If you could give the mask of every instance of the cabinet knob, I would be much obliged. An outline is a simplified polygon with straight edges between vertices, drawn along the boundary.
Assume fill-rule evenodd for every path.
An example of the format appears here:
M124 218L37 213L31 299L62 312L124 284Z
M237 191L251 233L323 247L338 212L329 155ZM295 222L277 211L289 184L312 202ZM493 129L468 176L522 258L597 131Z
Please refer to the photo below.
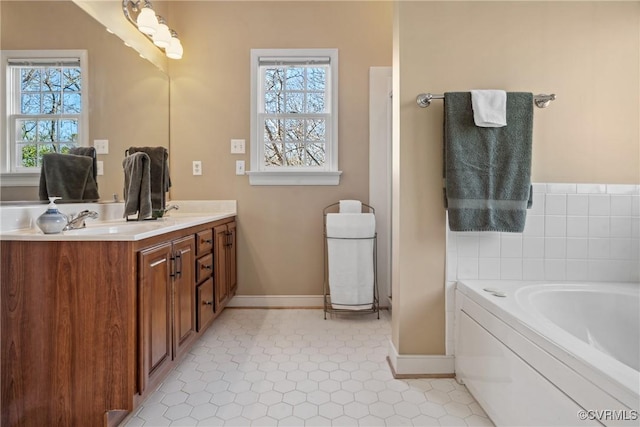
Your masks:
M203 238L202 243L211 244L213 243L213 240L211 239L204 239Z
M201 268L207 270L212 270L212 265L202 265Z
M213 301L203 301L202 304L205 305L213 305Z

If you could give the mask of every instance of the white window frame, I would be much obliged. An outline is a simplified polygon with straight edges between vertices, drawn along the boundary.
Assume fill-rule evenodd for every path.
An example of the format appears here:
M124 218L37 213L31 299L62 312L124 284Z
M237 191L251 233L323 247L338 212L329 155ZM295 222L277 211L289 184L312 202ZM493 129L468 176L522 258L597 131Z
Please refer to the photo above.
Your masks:
M82 77L82 89L81 94L82 110L79 120L78 146L89 146L89 87L88 55L87 50L0 50L0 118L3 130L0 136L0 186L4 187L25 186L39 186L40 172L20 170L15 163L15 152L16 148L12 136L15 131L11 117L17 114L9 109L10 97L16 92L8 73L9 60L21 59L35 61L39 59L52 60L70 58L79 59Z
M338 185L341 173L338 169L338 49L251 49L251 149L249 179L251 185ZM328 99L329 112L325 114L327 118L326 129L325 162L322 167L268 167L264 165L264 131L262 123L264 119L260 106L264 98L262 79L259 64L261 59L270 58L277 58L287 62L311 60L322 57L329 58Z

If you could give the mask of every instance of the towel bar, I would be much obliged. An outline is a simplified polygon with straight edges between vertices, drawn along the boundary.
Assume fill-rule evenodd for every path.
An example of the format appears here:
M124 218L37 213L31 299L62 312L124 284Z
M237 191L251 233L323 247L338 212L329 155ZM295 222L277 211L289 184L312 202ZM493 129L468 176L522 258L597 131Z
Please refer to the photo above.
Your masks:
M417 96L416 101L418 106L422 108L426 108L430 105L432 100L437 99L445 99L443 94L422 93ZM535 105L539 108L546 108L550 102L556 99L556 94L539 94L534 96L534 101Z

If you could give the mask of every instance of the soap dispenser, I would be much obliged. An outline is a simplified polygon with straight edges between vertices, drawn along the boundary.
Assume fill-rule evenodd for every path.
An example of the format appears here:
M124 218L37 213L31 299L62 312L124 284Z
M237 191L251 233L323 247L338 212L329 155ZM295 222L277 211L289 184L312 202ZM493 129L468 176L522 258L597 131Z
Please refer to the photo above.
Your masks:
M54 200L61 199L61 197L49 197L50 202L46 211L37 218L36 223L43 233L48 234L56 234L61 232L66 226L68 222L67 216L60 212Z

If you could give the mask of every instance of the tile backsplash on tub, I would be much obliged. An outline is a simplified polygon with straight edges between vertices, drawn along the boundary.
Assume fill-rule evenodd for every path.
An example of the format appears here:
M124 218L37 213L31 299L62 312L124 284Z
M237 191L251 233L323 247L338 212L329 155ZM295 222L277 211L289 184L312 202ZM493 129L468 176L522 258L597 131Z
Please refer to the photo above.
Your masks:
M462 279L581 281L640 281L640 185L600 184L538 184L533 185L533 205L527 214L524 233L470 232L452 232L447 229L447 281L451 282Z

